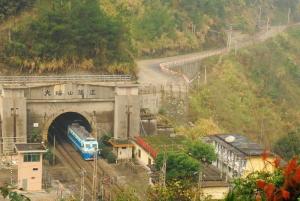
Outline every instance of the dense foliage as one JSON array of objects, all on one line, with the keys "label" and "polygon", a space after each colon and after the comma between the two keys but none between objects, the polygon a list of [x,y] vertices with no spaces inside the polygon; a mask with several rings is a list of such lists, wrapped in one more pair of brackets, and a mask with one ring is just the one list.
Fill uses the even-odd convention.
[{"label": "dense foliage", "polygon": [[[31,6],[34,1],[0,0],[0,19],[8,15],[19,11],[29,6],[38,9],[33,9],[35,14],[31,22],[16,24],[11,37],[1,37],[1,42],[6,38],[6,51],[4,55],[0,55],[6,58],[6,65],[13,66],[26,73],[59,72],[69,70],[98,70],[111,73],[134,73],[133,57],[166,55],[208,48],[214,48],[225,45],[227,31],[232,24],[234,30],[250,33],[260,30],[266,25],[268,17],[271,24],[286,24],[290,7],[291,9],[290,18],[292,22],[299,18],[299,0],[289,0],[285,1],[277,0],[260,0],[256,1],[248,0],[187,0],[183,1],[177,0],[156,0],[150,1],[142,0],[92,0],[88,1],[72,0],[39,0],[36,6]],[[6,27],[2,34],[6,36],[8,31]]]},{"label": "dense foliage", "polygon": [[198,173],[200,168],[202,168],[203,163],[208,164],[215,160],[216,160],[216,154],[214,149],[211,145],[204,143],[198,139],[194,141],[187,141],[185,147],[182,147],[182,150],[167,152],[166,153],[162,152],[159,153],[155,160],[156,169],[161,171],[164,162],[164,158],[166,158],[166,176],[167,182],[174,181],[174,180],[178,181],[183,180],[193,182],[195,177]]},{"label": "dense foliage", "polygon": [[[187,154],[182,152],[170,152],[166,153],[166,155],[167,160],[166,161],[166,173],[167,171],[166,178],[168,180],[175,180],[186,179],[184,180],[192,179],[197,172],[198,172],[200,165],[199,161],[195,159]],[[159,170],[162,168],[164,160],[164,153],[159,153],[155,161],[156,168]]]},{"label": "dense foliage", "polygon": [[197,191],[197,188],[189,183],[182,181],[172,181],[174,182],[169,182],[166,187],[162,187],[158,185],[156,185],[153,187],[149,189],[147,196],[147,201],[192,201],[190,200],[197,201],[207,201],[212,200],[206,196]]},{"label": "dense foliage", "polygon": [[296,130],[296,131],[288,133],[287,135],[280,138],[279,139],[275,144],[274,147],[274,151],[285,159],[288,160],[292,159],[292,157],[300,155],[300,149],[299,145],[300,139],[300,129]]},{"label": "dense foliage", "polygon": [[125,189],[123,190],[119,193],[118,194],[114,200],[117,201],[140,201],[136,196],[134,190],[130,189]]},{"label": "dense foliage", "polygon": [[298,158],[293,158],[283,167],[280,166],[280,159],[276,159],[273,161],[264,161],[267,163],[272,163],[276,168],[273,173],[263,172],[256,172],[249,175],[245,178],[239,178],[234,181],[234,187],[231,193],[227,197],[227,201],[231,200],[238,201],[248,200],[251,201],[295,201],[300,199],[300,167],[299,163]]},{"label": "dense foliage", "polygon": [[196,120],[200,118],[212,118],[214,122],[218,122],[218,126],[226,132],[257,134],[255,137],[263,143],[269,145],[279,137],[298,128],[300,124],[300,108],[298,102],[300,98],[299,80],[300,74],[300,62],[298,56],[300,53],[300,28],[292,28],[288,32],[253,47],[241,49],[236,55],[233,53],[221,58],[217,57],[211,58],[203,61],[209,71],[207,87],[196,88],[193,92],[190,100],[191,110],[191,118]]},{"label": "dense foliage", "polygon": [[189,143],[187,151],[191,156],[199,161],[201,161],[207,163],[211,163],[217,159],[217,155],[216,155],[214,147],[211,145],[203,142],[199,140],[197,142],[197,140]]},{"label": "dense foliage", "polygon": [[0,187],[0,193],[5,200],[16,201],[30,201],[30,199],[26,196],[22,194],[18,193],[14,191],[15,189],[10,187],[7,185]]},{"label": "dense foliage", "polygon": [[21,11],[29,7],[32,7],[35,1],[36,0],[0,0],[0,22],[4,19],[11,15],[15,15],[19,13]]},{"label": "dense foliage", "polygon": [[[109,17],[101,10],[97,0],[84,1],[78,0],[66,1],[68,0],[58,1],[54,0],[50,6],[40,10],[37,19],[33,20],[29,25],[14,32],[12,36],[12,41],[6,46],[6,54],[9,63],[17,67],[26,72],[56,72],[65,70],[69,68],[75,69],[111,71],[113,73],[131,73],[133,69],[133,58],[131,54],[131,44],[127,29],[118,18]],[[115,67],[121,64],[123,67]]]},{"label": "dense foliage", "polygon": [[248,0],[159,0],[148,1],[132,0],[102,0],[101,4],[105,11],[110,15],[118,15],[123,17],[130,26],[133,34],[133,38],[138,50],[138,55],[159,55],[177,52],[181,52],[193,50],[205,47],[217,46],[224,45],[226,38],[226,32],[232,24],[234,30],[252,33],[266,26],[268,16],[271,23],[276,24],[287,23],[288,10],[291,8],[291,21],[296,20],[299,14],[299,0],[288,0],[283,2],[282,0],[260,0],[256,1]]}]

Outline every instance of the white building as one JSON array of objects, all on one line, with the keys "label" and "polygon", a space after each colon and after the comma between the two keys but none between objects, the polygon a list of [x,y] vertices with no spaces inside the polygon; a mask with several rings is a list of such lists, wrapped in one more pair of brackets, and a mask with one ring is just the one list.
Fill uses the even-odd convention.
[{"label": "white building", "polygon": [[[212,144],[215,148],[217,155],[217,160],[212,164],[215,166],[222,172],[230,177],[241,176],[245,176],[252,172],[262,170],[273,171],[273,168],[270,163],[267,162],[262,159],[262,155],[265,151],[263,147],[256,143],[250,141],[247,137],[237,134],[217,134],[209,136],[204,139],[207,142]],[[273,154],[268,157],[268,161],[274,160]]]}]

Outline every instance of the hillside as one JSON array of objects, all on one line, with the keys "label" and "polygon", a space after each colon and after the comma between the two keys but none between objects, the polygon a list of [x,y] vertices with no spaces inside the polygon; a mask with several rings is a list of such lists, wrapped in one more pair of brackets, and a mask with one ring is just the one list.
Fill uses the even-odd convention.
[{"label": "hillside", "polygon": [[297,130],[300,126],[300,107],[299,103],[300,97],[300,62],[299,58],[300,52],[300,27],[289,29],[286,33],[282,34],[259,45],[239,50],[235,56],[234,51],[227,56],[221,57],[213,57],[205,60],[203,63],[209,71],[207,85],[195,89],[191,95],[191,118],[195,120],[199,118],[212,118],[221,128],[227,132],[236,133],[244,133],[256,139],[269,145],[275,140],[289,132]]},{"label": "hillside", "polygon": [[172,55],[204,49],[208,49],[225,46],[228,31],[231,26],[234,31],[253,33],[263,28],[268,24],[286,24],[290,7],[290,22],[299,20],[299,0],[248,0],[168,0],[143,1],[139,0],[92,0],[88,1],[72,0],[44,0],[34,1],[0,0],[0,22],[5,23],[10,16],[22,16],[22,11],[34,12],[34,17],[25,21],[14,22],[9,32],[8,28],[0,30],[1,43],[0,52],[0,58],[4,58],[2,62],[12,70],[32,74],[72,72],[81,71],[94,71],[108,73],[127,73],[135,74],[136,70],[134,58]]}]

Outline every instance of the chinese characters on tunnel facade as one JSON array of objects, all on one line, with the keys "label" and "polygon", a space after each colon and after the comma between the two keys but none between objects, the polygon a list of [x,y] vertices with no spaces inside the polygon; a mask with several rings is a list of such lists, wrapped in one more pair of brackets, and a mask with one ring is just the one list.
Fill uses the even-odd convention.
[{"label": "chinese characters on tunnel facade", "polygon": [[[94,89],[90,89],[85,92],[83,89],[80,89],[76,90],[69,90],[65,93],[70,96],[71,96],[76,94],[81,96],[84,97],[84,95],[87,94],[91,96],[95,96],[96,94],[96,90]],[[64,94],[63,90],[60,89],[55,91],[52,93],[50,89],[44,89],[43,92],[44,96],[52,96],[54,94],[56,96],[62,96]]]}]

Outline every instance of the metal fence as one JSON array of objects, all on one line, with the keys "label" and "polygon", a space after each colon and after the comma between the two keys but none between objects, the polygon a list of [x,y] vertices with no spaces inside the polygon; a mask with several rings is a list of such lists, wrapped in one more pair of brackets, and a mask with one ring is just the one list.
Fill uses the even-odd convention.
[{"label": "metal fence", "polygon": [[60,82],[75,81],[79,81],[100,82],[128,82],[133,81],[133,78],[129,75],[69,75],[67,76],[0,76],[0,83],[23,83],[21,82],[28,83],[49,82]]}]

